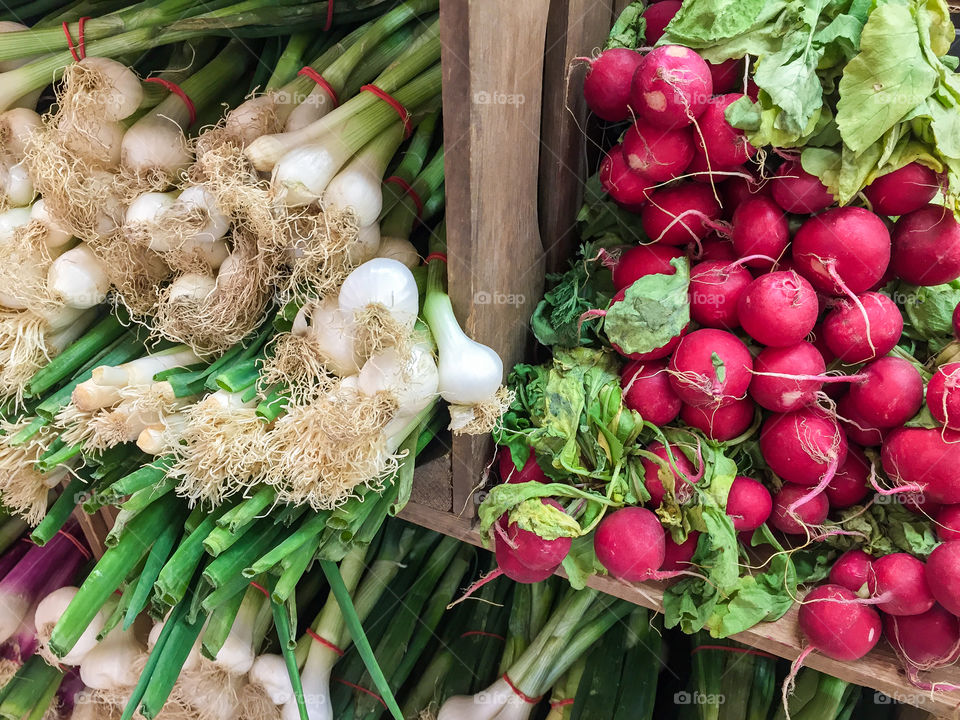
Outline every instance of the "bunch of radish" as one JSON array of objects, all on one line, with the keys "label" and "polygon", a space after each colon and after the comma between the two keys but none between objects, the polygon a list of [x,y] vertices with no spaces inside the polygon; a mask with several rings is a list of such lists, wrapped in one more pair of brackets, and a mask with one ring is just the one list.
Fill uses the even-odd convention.
[{"label": "bunch of radish", "polygon": [[[590,65],[583,88],[588,106],[597,117],[623,128],[622,140],[608,151],[599,169],[600,184],[619,208],[638,215],[647,239],[624,249],[609,262],[614,290],[612,308],[641,277],[676,274],[674,259],[690,261],[689,324],[655,351],[629,354],[611,342],[609,350],[622,356],[623,405],[659,427],[687,428],[712,443],[753,443],[763,463],[733,482],[725,506],[736,531],[749,533],[764,524],[808,544],[846,532],[830,518],[876,494],[932,519],[943,542],[926,561],[903,552],[873,559],[858,549],[840,557],[828,583],[807,593],[799,623],[813,649],[843,661],[860,658],[886,635],[919,687],[932,687],[917,675],[960,658],[960,409],[960,363],[918,360],[899,347],[906,322],[890,292],[891,282],[931,287],[960,279],[960,221],[938,200],[942,178],[916,161],[876,179],[853,205],[838,208],[824,185],[792,156],[759,158],[744,136],[727,122],[724,109],[741,95],[727,92],[739,81],[751,91],[736,63],[713,67],[688,47],[660,45],[645,53],[620,48],[605,50]],[[607,508],[592,535],[597,559],[610,575],[628,581],[663,579],[691,569],[699,537],[694,532],[677,544],[655,515],[667,498],[680,506],[694,502],[703,468],[691,454],[653,440],[645,446],[643,482],[650,497],[646,507]],[[537,580],[537,573],[516,573],[513,566],[532,567],[540,557],[559,564],[570,544],[536,537],[511,543],[508,519],[501,520],[496,553],[505,573],[521,581]],[[531,456],[522,469],[515,466],[505,448],[499,465],[504,482],[550,482],[540,468],[558,467],[546,453]],[[647,15],[672,14],[680,2],[651,4]],[[655,23],[648,17],[648,44],[655,42],[669,18]],[[561,507],[576,516],[583,504],[566,500]]]}]

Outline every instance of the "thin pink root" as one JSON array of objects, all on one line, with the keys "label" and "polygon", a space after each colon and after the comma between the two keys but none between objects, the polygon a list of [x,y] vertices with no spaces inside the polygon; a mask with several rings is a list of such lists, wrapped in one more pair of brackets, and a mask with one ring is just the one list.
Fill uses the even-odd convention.
[{"label": "thin pink root", "polygon": [[601,248],[594,259],[595,260],[599,260],[603,266],[609,269],[613,269],[619,262],[619,254],[611,253],[605,249]]},{"label": "thin pink root", "polygon": [[607,311],[603,310],[595,309],[597,310],[589,310],[583,313],[578,320],[578,333],[582,327],[582,324],[586,321],[598,317],[605,317]]},{"label": "thin pink root", "polygon": [[770,372],[756,371],[751,370],[751,374],[801,381],[810,381],[826,383],[853,382],[862,382],[866,380],[868,376],[864,374],[842,375],[810,375]]},{"label": "thin pink root", "polygon": [[913,686],[926,691],[933,692],[947,692],[960,690],[960,686],[949,683],[941,682],[936,682],[932,683],[927,681],[921,680],[918,675],[919,669],[908,662],[904,662],[905,669],[908,679]]},{"label": "thin pink root", "polygon": [[805,494],[791,504],[787,509],[787,514],[794,518],[798,522],[803,524],[796,512],[797,508],[801,506],[823,492],[835,475],[838,467],[838,457],[835,451],[831,457],[825,473],[816,486],[812,488]]},{"label": "thin pink root", "polygon": [[517,545],[511,540],[504,529],[499,522],[493,523],[494,530],[507,545],[512,549],[517,549]]},{"label": "thin pink root", "polygon": [[840,277],[836,270],[835,261],[829,261],[824,264],[831,278],[844,294],[848,296],[858,309],[864,319],[867,339],[871,350],[872,356],[876,356],[877,350],[872,338],[870,320],[865,308],[857,295],[853,293]]},{"label": "thin pink root", "polygon": [[468,587],[462,596],[448,605],[446,609],[450,609],[467,599],[483,586],[504,574],[502,568],[497,568],[481,578],[477,581]]},{"label": "thin pink root", "polygon": [[834,536],[851,536],[860,537],[864,539],[868,539],[866,535],[859,531],[844,530],[839,528],[835,528],[815,535],[810,536],[810,540],[814,542],[818,542]]},{"label": "thin pink root", "polygon": [[[664,236],[673,226],[682,221],[684,217],[690,216],[699,218],[704,227],[715,229],[714,225],[723,226],[700,211],[693,209],[683,211],[674,217],[654,241],[660,242]],[[699,238],[694,230],[685,223],[682,223],[683,228],[689,233],[694,240],[698,240]]]},{"label": "thin pink root", "polygon": [[868,605],[877,605],[885,603],[893,599],[894,597],[894,593],[888,591],[877,596],[866,598],[857,598],[849,602]]},{"label": "thin pink root", "polygon": [[708,579],[702,574],[686,570],[666,571],[658,571],[652,571],[647,575],[646,580],[659,581],[671,579],[678,577],[685,576],[694,577],[703,580]]},{"label": "thin pink root", "polygon": [[777,260],[769,256],[761,254],[755,254],[744,257],[732,262],[727,266],[728,268],[740,266],[753,260],[763,260],[768,261],[772,264],[777,264]]},{"label": "thin pink root", "polygon": [[871,462],[871,469],[869,481],[873,489],[879,494],[885,496],[889,496],[901,493],[916,492],[923,492],[924,486],[914,483],[905,484],[891,488],[883,488],[878,482],[876,473],[875,464]]},{"label": "thin pink root", "polygon": [[788,699],[790,695],[794,690],[796,678],[805,660],[815,649],[812,645],[807,645],[801,652],[797,658],[791,665],[790,671],[788,675],[785,679],[782,688],[782,699],[786,720],[790,720]]}]

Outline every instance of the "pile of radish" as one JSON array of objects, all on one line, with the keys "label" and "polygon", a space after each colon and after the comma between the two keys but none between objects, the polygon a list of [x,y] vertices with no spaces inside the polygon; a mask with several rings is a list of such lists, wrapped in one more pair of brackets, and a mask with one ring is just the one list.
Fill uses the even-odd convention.
[{"label": "pile of radish", "polygon": [[[788,548],[867,546],[867,538],[845,528],[848,508],[897,503],[916,514],[943,542],[924,558],[902,551],[876,557],[859,549],[832,552],[828,583],[808,587],[798,619],[808,647],[838,660],[858,660],[885,636],[919,688],[945,689],[922,678],[919,673],[956,662],[960,651],[960,361],[937,365],[955,349],[917,338],[902,310],[902,286],[936,286],[960,279],[960,227],[941,177],[916,161],[879,177],[851,203],[840,207],[819,178],[804,171],[790,150],[760,151],[726,121],[725,108],[755,89],[742,61],[711,65],[690,48],[662,43],[645,52],[622,48],[606,49],[590,63],[583,88],[588,107],[619,138],[599,164],[599,183],[622,217],[637,216],[645,238],[623,231],[624,244],[605,253],[606,282],[613,282],[609,305],[584,314],[580,324],[595,327],[603,352],[618,356],[623,406],[643,419],[646,428],[634,443],[644,458],[638,474],[646,492],[634,502],[609,489],[594,512],[575,491],[550,491],[565,482],[581,491],[590,488],[590,476],[562,476],[569,461],[538,438],[521,468],[516,449],[502,448],[499,467],[504,484],[549,484],[505,502],[496,533],[497,560],[504,573],[521,582],[537,581],[563,564],[576,533],[542,532],[518,510],[533,498],[545,498],[579,521],[583,538],[591,541],[599,570],[629,583],[709,572],[697,562],[707,543],[695,521],[680,523],[688,509],[720,502],[745,547],[764,524]],[[604,335],[604,320],[637,282],[678,273],[678,260],[689,263],[688,324],[647,352],[629,352]],[[705,447],[726,453],[739,467],[734,481],[721,491],[704,452]],[[681,2],[649,5],[646,42],[653,46]],[[531,414],[527,426],[515,424],[498,439],[505,444],[549,421]],[[677,432],[697,440],[670,446]]]}]

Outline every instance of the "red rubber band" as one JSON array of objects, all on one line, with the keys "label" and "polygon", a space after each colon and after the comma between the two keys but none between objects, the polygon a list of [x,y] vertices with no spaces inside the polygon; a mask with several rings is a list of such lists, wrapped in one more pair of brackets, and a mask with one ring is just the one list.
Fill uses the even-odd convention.
[{"label": "red rubber band", "polygon": [[151,82],[159,84],[170,92],[178,96],[184,103],[188,109],[190,120],[189,124],[192,125],[196,122],[197,116],[196,110],[192,101],[179,85],[163,78],[157,77],[144,78],[144,82]]},{"label": "red rubber band", "polygon": [[340,657],[344,656],[345,652],[341,649],[315,632],[311,628],[307,628],[306,632],[312,639],[336,653]]},{"label": "red rubber band", "polygon": [[332,26],[333,21],[334,5],[334,0],[328,0],[327,13],[326,22],[323,31],[325,32],[330,30]]},{"label": "red rubber band", "polygon": [[262,593],[269,598],[270,594],[266,589],[266,588],[256,582],[250,581],[250,585]]},{"label": "red rubber band", "polygon": [[574,704],[576,698],[569,698],[549,703],[551,708],[560,708]]},{"label": "red rubber band", "polygon": [[333,678],[338,682],[344,685],[362,692],[376,699],[382,704],[384,708],[387,708],[386,704],[378,694],[368,689],[341,678]]},{"label": "red rubber band", "polygon": [[384,183],[392,183],[397,184],[414,203],[417,210],[417,219],[420,220],[423,214],[424,208],[423,202],[419,195],[407,181],[398,176],[392,175],[384,180]]},{"label": "red rubber band", "polygon": [[91,559],[91,554],[83,544],[75,537],[71,534],[63,530],[59,530],[58,534],[63,536],[75,546],[79,550],[86,560]]},{"label": "red rubber band", "polygon": [[500,640],[505,642],[505,637],[497,634],[478,630],[468,631],[463,633],[460,637],[463,638],[471,636],[480,636],[489,637]]},{"label": "red rubber band", "polygon": [[534,698],[529,697],[516,687],[509,677],[507,673],[503,673],[502,678],[507,684],[513,692],[525,702],[529,704],[537,704],[542,698],[542,696]]},{"label": "red rubber band", "polygon": [[438,260],[446,264],[447,262],[447,258],[446,253],[434,252],[429,254],[428,254],[424,260],[424,264],[427,264],[433,260]]},{"label": "red rubber band", "polygon": [[86,20],[90,19],[89,15],[78,19],[78,34],[79,42],[75,45],[71,36],[68,22],[64,21],[61,25],[66,38],[69,50],[75,61],[78,62],[85,58],[85,45],[84,28]]},{"label": "red rubber band", "polygon": [[771,659],[778,659],[775,655],[750,648],[743,648],[731,646],[719,645],[700,645],[692,649],[691,655],[703,650],[716,650],[732,652],[744,654],[748,654]]},{"label": "red rubber band", "polygon": [[366,91],[370,92],[391,106],[397,113],[404,125],[405,130],[404,135],[404,139],[409,138],[412,133],[411,115],[403,105],[392,96],[375,85],[369,84],[361,87],[360,91]]},{"label": "red rubber band", "polygon": [[297,74],[310,78],[312,80],[329,95],[332,100],[335,109],[339,104],[339,102],[337,94],[331,85],[327,82],[323,76],[310,66],[304,66]]}]

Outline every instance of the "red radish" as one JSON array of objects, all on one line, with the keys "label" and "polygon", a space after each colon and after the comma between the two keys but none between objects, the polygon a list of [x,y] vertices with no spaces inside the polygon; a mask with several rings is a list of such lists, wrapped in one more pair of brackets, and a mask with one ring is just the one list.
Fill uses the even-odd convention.
[{"label": "red radish", "polygon": [[496,535],[494,544],[495,548],[495,554],[499,571],[504,575],[517,582],[526,584],[540,582],[551,576],[556,568],[537,570],[530,568],[521,562],[517,553],[512,550],[503,539]]},{"label": "red radish", "polygon": [[958,304],[953,313],[952,318],[952,324],[954,332],[955,337],[960,338],[960,304]]},{"label": "red radish", "polygon": [[[826,584],[817,587],[807,594],[799,609],[798,622],[803,633],[809,640],[812,648],[835,660],[848,661],[856,660],[867,654],[877,643],[881,636],[881,622],[879,614],[871,606],[858,602],[857,596],[850,590],[838,585]],[[804,653],[798,661],[803,661]]]},{"label": "red radish", "polygon": [[803,535],[809,533],[809,528],[821,525],[826,520],[829,510],[829,502],[823,493],[814,496],[796,506],[791,514],[790,508],[807,494],[806,488],[787,483],[773,496],[773,507],[769,521],[772,526],[785,534],[792,534]]},{"label": "red radish", "polygon": [[691,268],[689,289],[690,299],[690,316],[692,320],[705,327],[732,329],[739,327],[738,304],[740,297],[753,280],[751,273],[740,265],[726,261],[705,261]]},{"label": "red radish", "polygon": [[794,213],[811,214],[829,207],[834,201],[832,195],[816,176],[810,174],[803,170],[798,161],[788,161],[779,168],[776,176],[770,181],[771,191],[774,199],[781,208],[788,212]]},{"label": "red radish", "polygon": [[849,395],[845,395],[837,402],[837,414],[848,437],[851,441],[862,447],[869,447],[880,446],[884,438],[885,431],[873,426],[864,419],[853,407],[849,399]]},{"label": "red radish", "polygon": [[731,262],[739,258],[738,257],[731,242],[716,235],[706,237],[701,243],[700,248],[700,252],[696,259],[704,262],[709,261],[724,261]]},{"label": "red radish", "polygon": [[892,428],[902,425],[919,411],[922,405],[924,391],[922,378],[918,370],[908,361],[899,357],[887,356],[874,361],[863,367],[858,374],[865,377],[862,381],[852,384],[848,396],[848,402],[857,415],[874,427],[881,428]]},{"label": "red radish", "polygon": [[594,547],[598,561],[614,577],[631,582],[664,579],[681,573],[659,571],[665,560],[665,533],[656,515],[648,509],[637,507],[626,507],[605,515],[594,533]]},{"label": "red radish", "polygon": [[641,222],[644,231],[651,240],[668,245],[682,246],[703,239],[711,232],[713,224],[720,214],[720,208],[710,187],[691,182],[684,182],[677,185],[656,190],[649,195],[649,202],[644,207],[641,213]]},{"label": "red radish", "polygon": [[762,184],[742,170],[738,175],[732,176],[725,180],[717,187],[721,191],[724,213],[727,217],[731,217],[741,203],[753,198],[762,197],[771,197],[770,184],[766,183]]},{"label": "red radish", "polygon": [[725,110],[732,103],[741,98],[742,94],[731,93],[711,98],[698,121],[700,132],[693,136],[697,154],[709,162],[703,163],[710,169],[722,168],[729,169],[742,165],[756,153],[756,148],[749,144],[743,131],[732,127],[725,118]]},{"label": "red radish", "polygon": [[936,524],[936,531],[939,539],[943,541],[960,540],[960,505],[948,505],[939,509],[935,516]]},{"label": "red radish", "polygon": [[647,123],[666,128],[678,127],[690,124],[703,113],[712,94],[712,78],[707,63],[693,50],[678,45],[665,45],[656,48],[646,55],[643,61],[634,73],[629,104]]},{"label": "red radish", "polygon": [[[762,195],[749,198],[740,204],[733,213],[731,238],[735,251],[742,257],[757,255],[762,255],[778,260],[784,253],[790,241],[789,225],[783,210],[770,198]],[[749,267],[759,268],[769,271],[772,266],[771,262],[762,258],[755,258],[744,262]]]},{"label": "red radish", "polygon": [[537,463],[533,448],[531,448],[527,459],[523,467],[518,469],[514,463],[508,447],[502,447],[499,453],[499,472],[502,481],[510,484],[529,482],[549,483],[549,479]]},{"label": "red radish", "polygon": [[903,317],[897,305],[887,296],[876,292],[867,292],[859,297],[869,323],[869,335],[863,313],[848,299],[841,300],[828,312],[823,322],[823,339],[832,354],[846,364],[857,364],[884,356],[895,347],[901,336],[904,324]]},{"label": "red radish", "polygon": [[[572,541],[570,537],[562,537],[551,540],[542,538],[534,532],[523,529],[514,523],[509,523],[508,513],[504,513],[498,520],[501,532],[497,532],[497,536],[506,544],[518,560],[525,566],[533,570],[544,570],[556,568],[563,560],[569,552]],[[563,511],[563,507],[557,501],[550,498],[542,498],[541,502]]]},{"label": "red radish", "polygon": [[670,180],[682,174],[692,160],[694,153],[694,142],[691,128],[663,129],[637,121],[624,135],[622,142],[623,153],[628,166],[635,172],[639,173],[650,185]]},{"label": "red radish", "polygon": [[659,426],[668,424],[678,417],[682,403],[670,384],[666,359],[650,361],[630,361],[621,370],[621,383],[624,403],[629,409],[639,412],[644,420]]},{"label": "red radish", "polygon": [[819,351],[811,343],[801,342],[789,347],[769,347],[762,350],[754,360],[754,375],[750,387],[750,395],[760,405],[766,409],[781,413],[793,411],[815,403],[817,393],[823,385],[823,380],[812,379],[824,374],[826,367],[824,361]]},{"label": "red radish", "polygon": [[748,349],[736,335],[725,331],[712,329],[700,329],[686,335],[679,343],[670,360],[670,381],[677,395],[688,405],[721,407],[745,396],[750,383],[753,362]]},{"label": "red radish", "polygon": [[954,664],[960,657],[960,620],[940,605],[935,605],[923,614],[904,616],[883,616],[884,635],[902,662],[912,684],[926,690],[948,690],[956,687],[941,683],[929,683],[920,681],[917,673]]},{"label": "red radish", "polygon": [[812,283],[818,291],[835,295],[861,294],[870,290],[883,275],[890,261],[891,251],[890,235],[885,224],[878,216],[863,208],[843,207],[828,210],[805,221],[793,238],[792,255],[799,272]]},{"label": "red radish", "polygon": [[699,531],[690,531],[685,541],[679,544],[675,542],[669,532],[665,532],[665,555],[663,564],[661,568],[662,572],[671,572],[691,569],[692,565],[691,560],[696,551],[700,535]]},{"label": "red radish", "polygon": [[712,440],[723,442],[733,439],[744,433],[751,425],[754,419],[756,405],[749,399],[743,399],[718,407],[714,406],[696,407],[684,404],[680,412],[680,418],[688,425],[700,430]]},{"label": "red radish", "polygon": [[693,465],[679,449],[674,447],[670,448],[673,458],[672,464],[666,448],[660,441],[656,441],[647,446],[647,451],[660,458],[660,462],[647,458],[642,459],[642,466],[644,473],[644,485],[651,497],[650,503],[655,507],[659,507],[662,503],[666,493],[663,481],[672,477],[673,481],[675,498],[678,504],[683,504],[693,496],[693,489],[691,484],[698,479],[696,471]]},{"label": "red radish", "polygon": [[628,106],[633,75],[643,60],[643,56],[634,50],[623,48],[612,48],[602,52],[596,59],[592,60],[584,80],[584,96],[587,104],[591,111],[602,119],[613,122],[619,122],[627,119],[629,111]]},{"label": "red radish", "polygon": [[960,465],[960,434],[942,429],[916,428],[897,428],[889,433],[884,440],[881,453],[882,466],[889,478],[898,484],[917,485],[922,491],[923,498],[935,503],[950,504],[960,503],[960,473],[956,472]]},{"label": "red radish", "polygon": [[862,550],[855,548],[846,552],[835,561],[829,573],[829,582],[846,588],[858,594],[867,592],[865,587],[872,568],[873,558]]},{"label": "red radish", "polygon": [[926,579],[930,589],[937,602],[954,615],[960,615],[960,541],[948,541],[936,547],[927,559],[926,568]]},{"label": "red radish", "polygon": [[899,218],[895,224],[892,238],[893,248],[891,263],[896,276],[913,285],[930,286],[950,282],[960,277],[960,224],[954,217],[951,211],[942,206],[931,204]]},{"label": "red radish", "polygon": [[764,345],[779,347],[793,346],[802,341],[813,329],[816,323],[819,310],[816,293],[810,283],[793,270],[767,273],[754,280],[741,296],[738,305],[738,316],[742,327],[753,339]]},{"label": "red radish", "polygon": [[933,606],[935,601],[927,582],[924,563],[910,554],[904,553],[894,553],[875,559],[872,564],[872,571],[868,576],[868,589],[872,597],[886,599],[876,605],[878,609],[890,615],[916,615],[926,612]]},{"label": "red radish", "polygon": [[953,362],[938,367],[927,385],[926,394],[927,405],[934,418],[951,430],[960,430],[960,362]]},{"label": "red radish", "polygon": [[864,194],[875,213],[890,216],[901,216],[919,209],[928,204],[938,192],[940,183],[936,172],[916,162],[912,162],[897,170],[879,177],[864,189]]},{"label": "red radish", "polygon": [[708,63],[712,78],[713,92],[717,94],[725,93],[742,84],[744,73],[743,61],[737,58],[732,58],[718,64]]},{"label": "red radish", "polygon": [[768,489],[755,479],[744,476],[737,476],[731,486],[726,503],[726,512],[732,519],[735,530],[739,532],[755,530],[768,520],[773,508],[773,499]]},{"label": "red radish", "polygon": [[813,332],[813,336],[810,342],[817,348],[824,360],[824,362],[828,364],[834,360],[836,356],[826,343],[823,336],[824,336],[822,323],[818,323],[815,327]]},{"label": "red radish", "polygon": [[652,46],[664,35],[666,27],[680,9],[682,3],[678,0],[665,0],[649,5],[643,13],[643,17],[646,21],[645,36],[645,42],[646,46]]},{"label": "red radish", "polygon": [[682,257],[683,253],[678,249],[658,244],[646,244],[632,247],[623,252],[612,271],[613,283],[616,290],[622,290],[630,286],[641,277],[654,274],[661,274],[672,275],[676,273],[676,268],[670,264],[671,260]]},{"label": "red radish", "polygon": [[871,466],[870,462],[860,449],[854,446],[849,446],[846,460],[840,466],[833,478],[827,486],[825,491],[831,507],[835,509],[844,509],[852,506],[863,500],[870,492],[869,478]]},{"label": "red radish", "polygon": [[770,469],[786,482],[808,487],[826,485],[846,459],[848,446],[846,436],[834,420],[818,408],[805,408],[789,413],[771,415],[762,427],[759,443],[761,452]]},{"label": "red radish", "polygon": [[608,153],[602,162],[599,171],[599,177],[602,187],[619,206],[631,211],[638,211],[646,203],[650,184],[639,175],[631,171],[627,165],[620,145],[615,145]]},{"label": "red radish", "polygon": [[[698,146],[691,161],[686,169],[685,175],[691,176],[692,180],[698,183],[715,186],[725,181],[730,177],[738,175],[744,171],[742,163],[721,164],[714,160],[712,154],[709,159],[699,146],[699,138],[695,136]],[[718,143],[712,133],[710,142]],[[702,123],[705,113],[697,123]]]},{"label": "red radish", "polygon": [[922,492],[900,492],[897,496],[904,508],[915,514],[931,519],[939,513],[943,506],[940,504],[928,499]]}]

